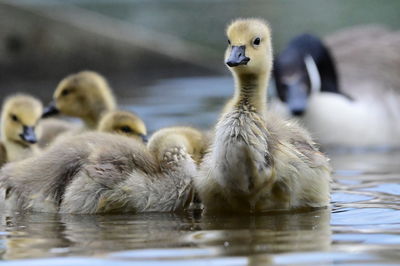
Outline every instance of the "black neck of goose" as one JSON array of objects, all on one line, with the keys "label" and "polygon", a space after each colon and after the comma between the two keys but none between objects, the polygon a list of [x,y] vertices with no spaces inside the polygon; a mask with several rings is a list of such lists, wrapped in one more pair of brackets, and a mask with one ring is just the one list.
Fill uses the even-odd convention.
[{"label": "black neck of goose", "polygon": [[317,66],[319,67],[318,71],[320,75],[321,81],[321,92],[328,92],[341,94],[341,92],[339,89],[338,79],[336,71],[334,66],[333,63],[331,64],[324,64],[321,66]]},{"label": "black neck of goose", "polygon": [[327,92],[339,94],[341,95],[350,101],[354,101],[354,99],[349,95],[345,93],[340,90],[339,85],[337,74],[335,69],[333,67],[331,71],[320,71],[321,75],[321,92]]},{"label": "black neck of goose", "polygon": [[236,86],[234,100],[235,106],[243,108],[243,107],[256,112],[262,114],[266,111],[266,105],[267,83],[267,74],[236,74],[235,77]]}]

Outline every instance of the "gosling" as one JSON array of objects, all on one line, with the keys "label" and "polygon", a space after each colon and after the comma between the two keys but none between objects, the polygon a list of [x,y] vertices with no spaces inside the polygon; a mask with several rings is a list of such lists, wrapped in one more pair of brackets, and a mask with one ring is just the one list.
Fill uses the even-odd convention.
[{"label": "gosling", "polygon": [[70,186],[66,189],[64,199],[61,206],[62,212],[73,213],[95,213],[158,212],[181,212],[191,207],[195,193],[192,183],[193,178],[197,173],[197,166],[188,150],[192,151],[196,150],[187,141],[187,135],[178,131],[169,132],[165,130],[153,136],[148,143],[151,148],[155,142],[161,147],[152,153],[147,147],[139,146],[133,146],[134,143],[115,142],[111,145],[103,145],[97,148],[90,154],[88,164],[76,176]]},{"label": "gosling", "polygon": [[7,191],[6,206],[11,209],[45,212],[74,213],[115,213],[138,212],[178,212],[189,208],[194,196],[194,190],[192,184],[193,177],[197,174],[197,165],[188,151],[199,151],[191,146],[187,139],[190,134],[198,134],[194,131],[182,133],[175,130],[171,133],[167,130],[154,134],[149,143],[149,147],[154,147],[155,142],[162,148],[152,152],[141,141],[123,136],[97,132],[84,133],[73,137],[63,139],[38,156],[12,164],[7,165],[0,172],[0,186]]},{"label": "gosling", "polygon": [[22,94],[17,94],[6,99],[3,105],[1,117],[1,133],[0,154],[0,166],[7,162],[17,161],[31,156],[39,151],[36,145],[39,133],[37,127],[37,125],[42,113],[42,103],[37,99],[31,96]]},{"label": "gosling", "polygon": [[[108,112],[116,109],[116,101],[112,91],[106,79],[98,73],[91,71],[82,71],[75,74],[70,75],[60,81],[53,95],[53,100],[45,109],[43,116],[44,120],[40,124],[44,133],[39,142],[40,147],[46,148],[52,144],[54,140],[58,138],[61,134],[67,133],[68,135],[81,133],[87,130],[96,130],[103,115]],[[84,123],[84,127],[82,128],[73,123],[57,119],[48,119],[57,114],[61,114],[81,119]]]},{"label": "gosling", "polygon": [[[147,129],[143,120],[139,116],[132,112],[119,110],[113,110],[105,113],[100,120],[96,131],[99,132],[109,133],[123,135],[145,143],[147,143]],[[64,132],[60,132],[60,134],[52,139],[51,143],[61,142],[66,138],[70,138],[70,137],[85,133],[85,132],[78,128],[73,129],[75,130],[67,130]],[[60,127],[62,127],[64,121],[60,120],[52,121],[53,122],[60,123]]]},{"label": "gosling", "polygon": [[118,110],[114,110],[112,111],[108,111],[101,119],[97,128],[97,131],[101,132],[105,132],[118,134],[133,138],[139,141],[146,143],[147,141],[147,129],[144,122],[140,117],[135,114],[131,112]]},{"label": "gosling", "polygon": [[227,28],[228,46],[225,55],[225,61],[233,75],[235,82],[235,94],[225,107],[215,129],[215,138],[200,167],[200,173],[195,178],[194,183],[207,212],[233,212],[256,213],[274,210],[288,210],[300,208],[314,208],[325,207],[329,204],[330,192],[331,169],[327,159],[318,149],[308,133],[292,121],[285,121],[266,111],[266,89],[270,76],[272,61],[272,52],[270,30],[264,21],[256,19],[238,19]]},{"label": "gosling", "polygon": [[63,79],[58,85],[53,96],[53,102],[48,105],[45,109],[42,117],[46,118],[60,113],[65,115],[82,119],[88,129],[96,129],[103,114],[116,108],[116,101],[112,91],[106,79],[99,74],[93,71],[83,71],[70,75]]}]

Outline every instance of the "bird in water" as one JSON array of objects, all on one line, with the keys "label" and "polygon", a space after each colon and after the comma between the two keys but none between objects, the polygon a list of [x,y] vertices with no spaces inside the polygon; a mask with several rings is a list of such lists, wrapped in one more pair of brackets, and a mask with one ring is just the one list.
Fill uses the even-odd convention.
[{"label": "bird in water", "polygon": [[231,100],[227,103],[221,116],[215,128],[215,135],[211,145],[200,166],[200,172],[195,178],[194,183],[201,200],[205,207],[206,212],[233,212],[256,213],[274,210],[290,210],[300,208],[314,208],[329,206],[330,193],[331,169],[327,158],[320,152],[307,131],[300,127],[293,121],[284,120],[268,111],[266,101],[268,83],[272,66],[272,53],[271,34],[268,26],[263,20],[255,19],[237,19],[227,27],[228,46],[225,55],[225,61],[235,80],[235,92]]},{"label": "bird in water", "polygon": [[[284,103],[290,114],[298,118],[319,142],[325,147],[345,146],[350,147],[367,147],[400,146],[400,82],[396,75],[390,74],[393,70],[389,66],[400,65],[400,61],[394,57],[390,58],[386,54],[400,52],[400,38],[395,38],[379,29],[374,28],[367,30],[363,28],[334,36],[326,43],[314,35],[304,34],[295,37],[276,58],[273,71],[277,94],[280,99],[275,101],[276,106],[280,106],[278,102]],[[378,64],[383,67],[379,69],[371,67]],[[368,37],[378,35],[382,37],[377,39]],[[387,45],[387,43],[395,44],[397,39],[398,45]],[[367,60],[364,64],[359,63]],[[345,41],[349,39],[353,42]]]}]

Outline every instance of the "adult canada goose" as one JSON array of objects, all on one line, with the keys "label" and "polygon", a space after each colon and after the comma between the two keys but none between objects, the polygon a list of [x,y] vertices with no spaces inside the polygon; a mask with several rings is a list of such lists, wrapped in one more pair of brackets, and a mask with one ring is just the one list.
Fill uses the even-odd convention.
[{"label": "adult canada goose", "polygon": [[193,176],[197,173],[197,165],[187,150],[194,150],[186,140],[186,136],[178,137],[176,131],[172,139],[165,130],[163,134],[157,134],[152,138],[151,143],[158,143],[162,148],[153,153],[140,141],[123,136],[97,132],[85,133],[58,141],[47,150],[37,156],[13,164],[9,164],[0,171],[0,186],[7,191],[6,196],[6,207],[13,209],[47,212],[78,213],[138,212],[153,211],[171,212],[182,211],[189,206],[194,195],[192,183]]},{"label": "adult canada goose", "polygon": [[[393,34],[378,28],[373,27],[356,29],[341,33],[336,37],[332,36],[328,41],[329,47],[317,37],[308,34],[304,34],[294,38],[278,56],[274,66],[274,74],[277,91],[280,100],[285,103],[292,114],[299,117],[304,124],[323,146],[334,146],[338,145],[358,147],[377,146],[400,146],[400,81],[397,76],[392,74],[394,65],[400,66],[400,60],[395,56],[384,56],[400,50],[400,35],[395,39]],[[381,36],[378,38],[372,38],[368,36]]]},{"label": "adult canada goose", "polygon": [[0,154],[0,166],[6,162],[20,160],[29,157],[38,151],[36,145],[38,138],[37,125],[42,113],[42,105],[40,101],[32,96],[21,94],[16,94],[18,95],[11,96],[6,99],[3,105],[1,117],[1,131]]},{"label": "adult canada goose", "polygon": [[235,92],[233,97],[227,105],[215,128],[215,138],[200,167],[200,173],[195,178],[195,186],[207,211],[223,211],[255,213],[273,210],[288,210],[296,208],[323,207],[329,205],[331,172],[328,160],[323,154],[319,152],[308,133],[291,121],[285,121],[266,111],[266,88],[272,66],[272,52],[270,30],[264,21],[256,19],[238,19],[227,28],[228,46],[225,56],[226,62],[235,79]]}]

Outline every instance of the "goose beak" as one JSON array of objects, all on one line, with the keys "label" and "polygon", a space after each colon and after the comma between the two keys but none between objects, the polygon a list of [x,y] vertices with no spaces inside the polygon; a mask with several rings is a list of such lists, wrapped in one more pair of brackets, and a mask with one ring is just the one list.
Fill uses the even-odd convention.
[{"label": "goose beak", "polygon": [[292,115],[297,116],[301,116],[305,113],[307,106],[308,95],[305,89],[299,86],[293,85],[295,86],[289,86],[287,92],[287,97],[286,99],[288,107],[292,114]]},{"label": "goose beak", "polygon": [[241,65],[247,65],[247,64],[250,60],[250,58],[246,57],[245,54],[245,50],[246,46],[242,45],[243,46],[232,46],[231,52],[229,57],[226,61],[226,64],[230,67],[235,67]]},{"label": "goose beak", "polygon": [[28,143],[33,144],[37,143],[37,140],[34,127],[24,126],[23,127],[23,132],[24,133],[20,134],[21,139]]},{"label": "goose beak", "polygon": [[60,111],[58,110],[54,101],[52,101],[48,106],[44,108],[44,111],[42,115],[42,118],[46,118],[52,116],[53,116],[60,113]]},{"label": "goose beak", "polygon": [[140,135],[140,136],[143,142],[146,143],[148,142],[148,138],[147,135],[141,134]]}]

